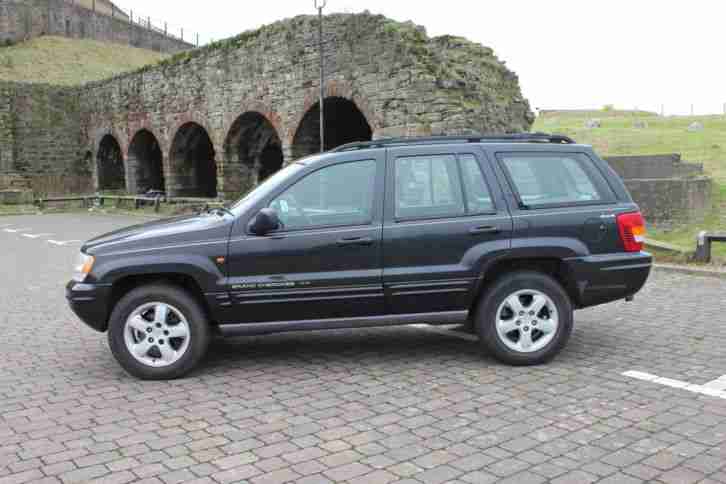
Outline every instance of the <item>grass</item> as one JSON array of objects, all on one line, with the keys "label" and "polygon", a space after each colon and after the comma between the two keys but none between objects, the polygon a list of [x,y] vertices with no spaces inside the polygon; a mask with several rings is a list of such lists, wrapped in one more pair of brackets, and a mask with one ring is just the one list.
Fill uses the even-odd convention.
[{"label": "grass", "polygon": [[[726,232],[726,116],[685,116],[663,117],[653,113],[609,110],[585,112],[551,112],[538,117],[532,130],[564,134],[572,137],[578,142],[592,145],[601,156],[620,155],[636,155],[680,153],[685,162],[703,163],[705,172],[714,179],[714,207],[701,223],[689,223],[669,228],[654,228],[649,231],[649,238],[690,249],[695,250],[697,234],[703,230],[711,232]],[[722,260],[726,259],[726,244],[713,244],[713,255]],[[594,129],[585,128],[585,123],[591,119],[599,119],[602,127]],[[695,121],[703,124],[705,130],[698,132],[689,132],[688,127]],[[669,261],[673,256],[656,253],[658,260]],[[646,128],[635,128],[636,121],[645,123]]]},{"label": "grass", "polygon": [[70,86],[80,85],[87,82],[100,80],[156,63],[169,56],[164,54],[123,45],[86,40],[68,39],[63,37],[45,36],[11,46],[0,48],[0,80],[20,82],[43,83]]},{"label": "grass", "polygon": [[[565,134],[571,136],[578,142],[592,145],[601,156],[681,153],[684,161],[695,163],[703,163],[706,171],[720,185],[726,185],[726,116],[689,116],[663,117],[649,113],[636,113],[624,111],[596,111],[587,113],[579,113],[556,112],[538,117],[532,130]],[[688,132],[688,126],[695,121],[704,124],[704,130],[700,132]],[[585,128],[586,121],[593,118],[601,120],[601,127],[594,129]],[[648,127],[644,129],[634,128],[635,121],[645,122]]]}]

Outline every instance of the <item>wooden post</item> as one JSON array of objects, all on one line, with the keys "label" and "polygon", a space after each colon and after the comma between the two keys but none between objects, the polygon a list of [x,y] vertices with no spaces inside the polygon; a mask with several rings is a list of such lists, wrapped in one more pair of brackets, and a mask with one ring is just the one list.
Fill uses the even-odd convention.
[{"label": "wooden post", "polygon": [[184,30],[185,29],[181,28],[181,39],[183,42],[184,38]]},{"label": "wooden post", "polygon": [[199,33],[197,33],[196,36],[196,47],[199,47]]}]

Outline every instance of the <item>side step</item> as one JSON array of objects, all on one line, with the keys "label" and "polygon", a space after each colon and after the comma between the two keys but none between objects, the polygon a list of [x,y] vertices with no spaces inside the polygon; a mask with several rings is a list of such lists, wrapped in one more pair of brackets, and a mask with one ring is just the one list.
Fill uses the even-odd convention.
[{"label": "side step", "polygon": [[451,312],[392,315],[350,318],[306,320],[279,322],[228,324],[218,326],[222,335],[227,337],[236,336],[253,336],[289,332],[323,330],[346,329],[398,326],[419,324],[434,325],[457,325],[465,323],[468,318],[468,311],[455,311]]}]

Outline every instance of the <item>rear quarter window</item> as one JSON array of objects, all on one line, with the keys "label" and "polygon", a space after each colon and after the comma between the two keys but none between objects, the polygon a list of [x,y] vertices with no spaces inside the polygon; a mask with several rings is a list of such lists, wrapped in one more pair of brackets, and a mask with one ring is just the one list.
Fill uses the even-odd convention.
[{"label": "rear quarter window", "polygon": [[583,154],[573,153],[501,153],[497,155],[522,205],[533,208],[542,207],[610,203],[614,201],[614,195],[603,176],[595,166],[590,158]]}]

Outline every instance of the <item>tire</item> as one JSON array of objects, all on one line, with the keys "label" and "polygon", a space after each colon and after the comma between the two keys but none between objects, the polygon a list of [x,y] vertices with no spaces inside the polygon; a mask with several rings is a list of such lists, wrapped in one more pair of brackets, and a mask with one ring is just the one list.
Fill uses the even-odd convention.
[{"label": "tire", "polygon": [[[475,317],[475,326],[482,345],[487,352],[503,363],[516,366],[528,366],[542,364],[552,360],[565,346],[571,334],[573,325],[573,308],[569,295],[555,279],[542,273],[531,271],[521,271],[505,275],[498,280],[480,298]],[[520,305],[517,312],[512,309],[518,302]],[[544,306],[537,310],[544,300]]]},{"label": "tire", "polygon": [[109,324],[108,339],[111,351],[118,362],[129,374],[144,380],[168,380],[182,377],[189,373],[201,360],[205,355],[210,341],[210,326],[204,311],[197,301],[183,289],[163,284],[153,284],[134,289],[122,298],[113,309]]}]

